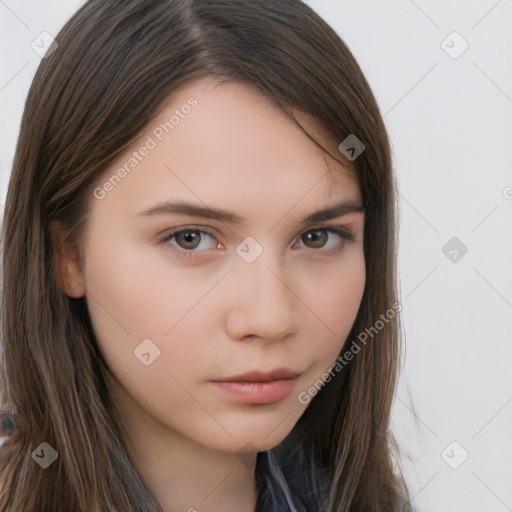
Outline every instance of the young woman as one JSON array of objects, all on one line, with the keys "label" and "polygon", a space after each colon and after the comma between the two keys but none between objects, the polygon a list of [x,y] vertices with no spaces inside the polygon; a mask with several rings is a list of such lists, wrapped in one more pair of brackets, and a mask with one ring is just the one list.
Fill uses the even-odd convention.
[{"label": "young woman", "polygon": [[389,511],[410,510],[389,421],[399,363],[400,333],[396,284],[396,193],[388,138],[376,101],[354,57],[333,30],[300,0],[90,0],[67,23],[38,70],[28,96],[7,198],[3,227],[1,408],[14,420],[14,430],[0,450],[0,510],[12,512],[146,512]]}]

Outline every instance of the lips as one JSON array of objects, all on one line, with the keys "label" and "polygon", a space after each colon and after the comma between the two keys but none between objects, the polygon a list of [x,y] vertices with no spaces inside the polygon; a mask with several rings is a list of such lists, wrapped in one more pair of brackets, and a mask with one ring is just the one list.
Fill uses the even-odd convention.
[{"label": "lips", "polygon": [[221,379],[213,380],[212,383],[219,388],[232,399],[247,404],[270,404],[278,402],[289,396],[294,390],[296,383],[296,378],[301,374],[285,368],[280,368],[269,372],[253,371],[243,374]]},{"label": "lips", "polygon": [[294,379],[300,375],[299,373],[285,368],[281,368],[268,372],[253,371],[243,374],[221,379],[215,379],[214,382],[252,382],[259,383],[283,380],[290,380]]}]

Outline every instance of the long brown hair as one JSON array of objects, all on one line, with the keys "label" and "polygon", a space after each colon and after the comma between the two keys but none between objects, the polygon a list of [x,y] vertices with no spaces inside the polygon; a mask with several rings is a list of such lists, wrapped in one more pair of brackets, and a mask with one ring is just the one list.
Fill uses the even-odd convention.
[{"label": "long brown hair", "polygon": [[[41,62],[28,95],[6,201],[2,242],[2,305],[1,408],[15,417],[15,430],[0,450],[0,512],[48,512],[159,511],[158,503],[131,463],[104,379],[106,365],[98,349],[84,300],[67,298],[57,286],[51,228],[53,221],[65,226],[70,241],[77,243],[87,222],[87,200],[91,183],[142,131],[173,92],[196,79],[208,76],[250,83],[293,120],[292,108],[312,115],[339,144],[352,134],[365,144],[365,150],[352,163],[358,179],[365,210],[364,246],[366,285],[360,308],[344,349],[364,332],[373,334],[352,359],[315,396],[288,438],[273,451],[272,461],[279,466],[281,483],[291,490],[296,511],[314,511],[300,496],[298,468],[311,473],[319,510],[331,512],[376,512],[408,510],[406,486],[399,470],[394,469],[397,455],[389,427],[390,413],[400,362],[401,329],[398,311],[381,329],[368,330],[397,302],[396,273],[397,198],[388,137],[375,98],[354,57],[335,31],[308,6],[298,0],[90,0],[73,16],[56,38],[58,48]],[[58,452],[57,460],[45,471],[35,464],[31,453],[44,441]],[[276,478],[260,470],[258,510],[272,509],[270,496]],[[285,463],[285,456],[299,459],[292,472]],[[344,154],[330,155],[347,164]]]}]

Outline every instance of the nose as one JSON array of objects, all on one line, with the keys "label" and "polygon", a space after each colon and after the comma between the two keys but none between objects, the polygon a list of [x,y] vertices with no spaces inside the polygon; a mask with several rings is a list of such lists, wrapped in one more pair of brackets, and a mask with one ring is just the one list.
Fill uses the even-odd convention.
[{"label": "nose", "polygon": [[263,252],[255,262],[249,264],[241,260],[237,262],[230,278],[228,294],[227,332],[231,339],[237,340],[258,339],[269,342],[275,342],[298,332],[302,323],[297,307],[301,303],[293,288],[293,284],[282,270],[282,265],[269,257]]}]

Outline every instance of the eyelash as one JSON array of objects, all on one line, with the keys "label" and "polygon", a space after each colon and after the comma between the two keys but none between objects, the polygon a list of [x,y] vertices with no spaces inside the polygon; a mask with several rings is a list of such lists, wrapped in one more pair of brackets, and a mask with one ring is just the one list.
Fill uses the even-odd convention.
[{"label": "eyelash", "polygon": [[[340,247],[335,249],[315,249],[318,251],[322,251],[327,253],[332,252],[339,252],[343,250],[347,244],[354,242],[354,237],[348,230],[333,226],[319,226],[321,227],[310,228],[299,235],[295,240],[300,240],[301,236],[307,233],[318,231],[323,231],[335,234],[339,236],[344,240],[344,244]],[[208,235],[215,239],[215,235],[211,232],[205,229],[200,229],[196,227],[182,227],[166,235],[160,242],[161,244],[165,244],[169,242],[177,235],[188,232],[193,232]],[[181,248],[177,248],[173,245],[173,249],[179,257],[192,259],[198,257],[197,254],[205,251],[189,250]]]}]

